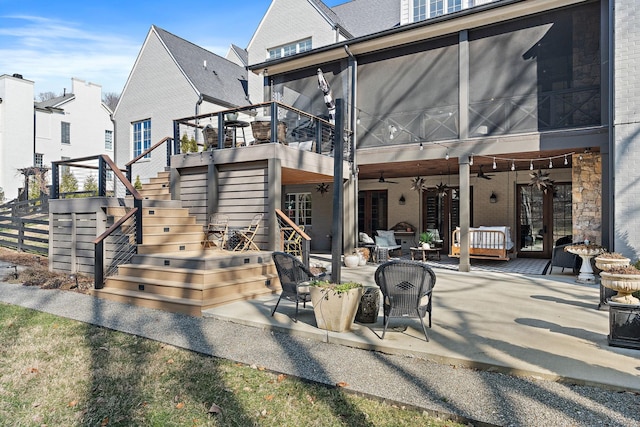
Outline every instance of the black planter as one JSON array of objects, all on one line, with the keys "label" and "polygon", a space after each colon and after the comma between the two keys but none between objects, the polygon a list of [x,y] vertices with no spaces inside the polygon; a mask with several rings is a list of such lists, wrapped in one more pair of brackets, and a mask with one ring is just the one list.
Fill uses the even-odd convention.
[{"label": "black planter", "polygon": [[609,299],[617,294],[617,291],[614,290],[603,286],[601,284],[599,285],[600,289],[600,302],[598,306],[598,310],[605,308],[607,308],[609,304]]},{"label": "black planter", "polygon": [[618,347],[622,347],[640,350],[640,305],[626,305],[608,301],[609,308],[610,330],[608,338],[609,345]]}]

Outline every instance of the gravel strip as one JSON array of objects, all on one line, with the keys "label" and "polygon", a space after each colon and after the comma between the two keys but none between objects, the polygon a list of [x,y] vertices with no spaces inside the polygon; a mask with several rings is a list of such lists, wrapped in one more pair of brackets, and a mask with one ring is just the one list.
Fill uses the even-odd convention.
[{"label": "gravel strip", "polygon": [[432,412],[473,420],[476,425],[488,424],[508,426],[623,426],[640,425],[640,396],[627,392],[616,392],[589,386],[569,385],[536,378],[525,378],[440,364],[422,359],[371,352],[268,331],[209,318],[198,318],[116,303],[73,292],[32,288],[0,282],[0,301],[144,337],[218,357],[252,365],[263,366],[267,369],[331,385],[344,381],[348,390],[419,407]]}]

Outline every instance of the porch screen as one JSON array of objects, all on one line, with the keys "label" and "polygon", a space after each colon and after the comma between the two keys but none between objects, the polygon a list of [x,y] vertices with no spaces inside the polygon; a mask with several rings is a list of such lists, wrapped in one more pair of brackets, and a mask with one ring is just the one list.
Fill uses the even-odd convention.
[{"label": "porch screen", "polygon": [[458,138],[458,59],[457,38],[451,37],[397,48],[392,50],[359,57],[358,62],[357,116],[358,147],[376,147],[423,141],[434,141]]},{"label": "porch screen", "polygon": [[599,1],[469,32],[470,70],[469,94],[470,98],[469,113],[470,126],[468,135],[478,137],[494,135],[517,133],[600,124],[600,20]]}]

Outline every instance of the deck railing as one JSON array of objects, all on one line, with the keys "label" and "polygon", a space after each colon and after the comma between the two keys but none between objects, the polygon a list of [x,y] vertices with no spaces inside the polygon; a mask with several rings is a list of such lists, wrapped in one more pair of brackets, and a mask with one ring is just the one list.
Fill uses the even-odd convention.
[{"label": "deck railing", "polygon": [[301,239],[302,253],[302,261],[304,265],[309,266],[310,245],[311,239],[302,229],[283,212],[279,209],[275,209],[276,215],[277,213],[278,224],[281,231],[280,235],[281,243],[281,250],[284,250],[283,243],[284,245],[284,229],[297,236]]}]

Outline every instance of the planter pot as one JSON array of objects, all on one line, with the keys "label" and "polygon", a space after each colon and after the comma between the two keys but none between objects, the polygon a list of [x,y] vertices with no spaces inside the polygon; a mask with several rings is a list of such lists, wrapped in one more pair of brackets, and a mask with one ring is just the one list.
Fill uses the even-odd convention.
[{"label": "planter pot", "polygon": [[599,256],[595,258],[595,264],[597,268],[603,271],[607,271],[615,267],[626,266],[630,264],[630,258],[604,258]]},{"label": "planter pot", "polygon": [[640,349],[640,305],[633,306],[611,302],[609,306],[610,332],[608,338],[609,345],[618,347],[622,347],[636,349]]},{"label": "planter pot", "polygon": [[430,244],[428,243],[423,243],[422,245],[422,249],[430,249]]},{"label": "planter pot", "polygon": [[337,332],[349,331],[354,320],[363,292],[363,288],[354,288],[342,293],[338,293],[330,289],[317,286],[311,286],[310,289],[311,298],[317,325],[321,329]]},{"label": "planter pot", "polygon": [[615,274],[604,271],[600,273],[601,279],[601,284],[605,287],[617,291],[617,295],[611,297],[611,301],[619,304],[636,305],[640,305],[640,300],[632,296],[632,293],[640,290],[640,275],[628,274]]},{"label": "planter pot", "polygon": [[345,266],[351,268],[359,266],[360,258],[357,254],[353,254],[351,255],[345,255],[344,258],[344,262]]}]

